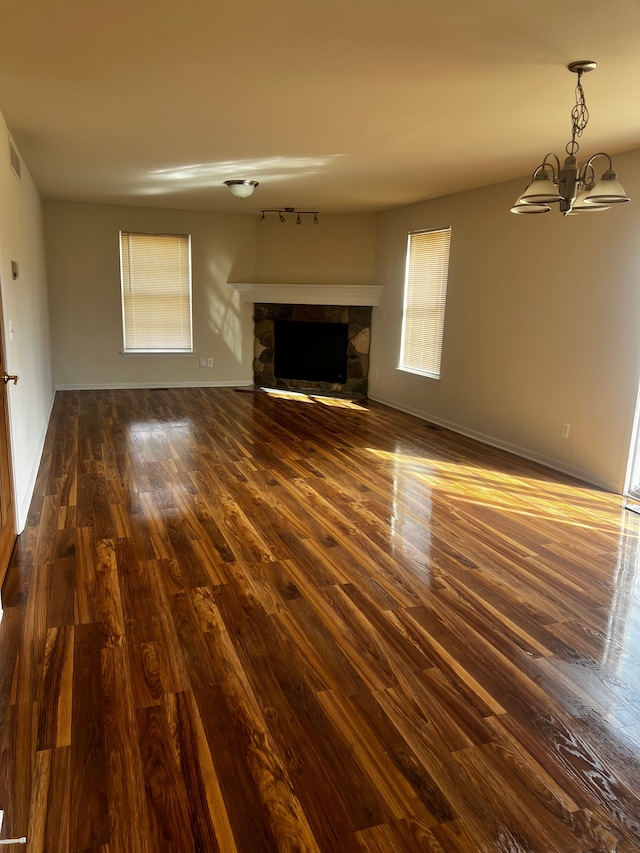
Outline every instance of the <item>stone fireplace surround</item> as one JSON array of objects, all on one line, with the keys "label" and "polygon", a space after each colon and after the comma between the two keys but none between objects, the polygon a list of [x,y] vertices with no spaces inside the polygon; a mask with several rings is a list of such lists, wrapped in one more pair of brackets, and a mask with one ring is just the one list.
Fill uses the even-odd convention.
[{"label": "stone fireplace surround", "polygon": [[[368,373],[371,319],[371,307],[295,305],[271,303],[255,303],[254,382],[256,386],[281,388],[291,390],[315,390],[319,392],[330,392],[356,397],[366,397],[368,389]],[[347,377],[345,383],[334,383],[274,377],[274,320],[329,323],[348,323]]]},{"label": "stone fireplace surround", "polygon": [[[254,303],[254,384],[259,387],[278,388],[285,390],[311,391],[334,394],[351,398],[367,397],[372,306],[379,304],[382,286],[294,285],[235,284],[242,301]],[[345,383],[316,382],[300,379],[288,379],[274,376],[274,320],[310,322],[348,323],[347,379]]]}]

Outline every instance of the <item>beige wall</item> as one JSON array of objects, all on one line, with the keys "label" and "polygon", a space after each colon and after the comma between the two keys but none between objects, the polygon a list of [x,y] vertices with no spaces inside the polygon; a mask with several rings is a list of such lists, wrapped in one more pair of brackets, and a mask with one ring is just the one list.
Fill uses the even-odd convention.
[{"label": "beige wall", "polygon": [[[261,224],[256,216],[47,202],[45,209],[55,383],[60,389],[71,387],[246,384],[252,382],[253,337],[252,304],[241,303],[230,282],[371,283],[374,264],[375,216],[323,216],[317,226],[307,220],[299,227],[292,220],[283,225],[276,219]],[[118,230],[122,230],[184,232],[192,234],[194,356],[122,356]],[[214,368],[199,368],[199,357],[214,358]]]},{"label": "beige wall", "polygon": [[[23,161],[20,181],[9,167],[8,129],[0,114],[0,276],[4,322],[4,333],[8,371],[20,376],[18,385],[9,384],[8,388],[17,524],[19,532],[23,528],[32,494],[53,399],[49,330],[48,303],[41,202],[26,165]],[[12,281],[11,260],[19,264],[20,278]],[[13,341],[9,333],[10,325],[14,331]]]},{"label": "beige wall", "polygon": [[372,214],[366,215],[320,215],[318,224],[314,226],[312,218],[305,216],[300,226],[296,225],[294,217],[286,217],[286,223],[280,223],[277,216],[272,215],[256,225],[256,273],[257,281],[266,283],[339,284],[349,285],[374,283],[376,216]]},{"label": "beige wall", "polygon": [[[558,211],[531,217],[512,215],[508,210],[527,181],[516,181],[447,197],[380,214],[377,243],[377,280],[386,286],[382,306],[374,310],[370,394],[374,398],[547,463],[614,490],[622,490],[640,370],[640,150],[614,158],[619,177],[634,200],[605,212],[563,218]],[[453,226],[441,378],[436,381],[398,371],[406,241],[409,230]],[[562,439],[562,423],[570,423],[570,439]]]},{"label": "beige wall", "polygon": [[[176,385],[238,384],[250,382],[253,341],[251,306],[240,302],[228,280],[243,280],[252,274],[254,263],[254,217],[199,212],[48,202],[45,206],[45,223],[50,290],[54,378],[57,387],[120,387]],[[178,233],[191,233],[192,240],[194,356],[122,356],[122,336],[119,259],[119,230]],[[199,368],[199,357],[214,358],[213,368]]]}]

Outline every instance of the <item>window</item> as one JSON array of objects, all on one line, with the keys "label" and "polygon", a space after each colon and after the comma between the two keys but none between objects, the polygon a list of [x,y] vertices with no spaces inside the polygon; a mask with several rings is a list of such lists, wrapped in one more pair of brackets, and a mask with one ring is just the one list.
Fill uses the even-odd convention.
[{"label": "window", "polygon": [[122,312],[123,320],[124,352],[192,352],[191,272],[190,235],[143,234],[122,231],[120,235]]},{"label": "window", "polygon": [[444,322],[451,228],[438,230],[410,232],[408,240],[400,363],[400,369],[439,379]]}]

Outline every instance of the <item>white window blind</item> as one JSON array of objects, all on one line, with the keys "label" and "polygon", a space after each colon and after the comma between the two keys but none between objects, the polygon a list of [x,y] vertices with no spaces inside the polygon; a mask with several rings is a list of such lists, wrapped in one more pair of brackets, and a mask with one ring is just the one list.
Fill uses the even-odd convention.
[{"label": "white window blind", "polygon": [[409,234],[407,255],[400,365],[400,369],[436,378],[440,377],[440,370],[451,232],[451,228],[439,230],[413,232]]},{"label": "white window blind", "polygon": [[191,270],[190,236],[120,232],[123,329],[125,352],[185,352],[192,351]]}]

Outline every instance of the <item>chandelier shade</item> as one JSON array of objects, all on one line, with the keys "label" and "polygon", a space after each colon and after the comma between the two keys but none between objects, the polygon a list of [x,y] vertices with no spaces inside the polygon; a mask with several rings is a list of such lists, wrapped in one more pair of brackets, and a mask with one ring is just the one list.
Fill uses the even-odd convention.
[{"label": "chandelier shade", "polygon": [[586,190],[582,190],[577,196],[575,201],[572,206],[571,215],[586,212],[596,212],[610,209],[608,204],[589,202],[589,197],[590,193]]},{"label": "chandelier shade", "polygon": [[623,188],[617,179],[616,173],[610,168],[603,174],[601,178],[592,188],[585,197],[585,203],[591,206],[596,205],[607,205],[626,202],[630,201]]},{"label": "chandelier shade", "polygon": [[552,209],[547,204],[537,203],[524,203],[522,199],[518,199],[515,205],[511,209],[511,213],[528,215],[548,212]]},{"label": "chandelier shade", "polygon": [[532,181],[519,199],[519,203],[530,204],[547,204],[560,202],[562,197],[559,193],[549,173],[544,167],[538,167],[535,172]]},{"label": "chandelier shade", "polygon": [[[552,204],[558,204],[559,210],[565,215],[607,210],[610,205],[630,201],[617,177],[610,156],[603,152],[594,155],[581,167],[576,158],[579,148],[577,140],[583,133],[588,123],[589,116],[581,80],[583,74],[596,69],[597,63],[585,60],[570,63],[567,68],[577,75],[576,102],[571,114],[572,122],[572,136],[566,147],[566,155],[563,165],[555,153],[548,153],[534,172],[530,183],[511,209],[512,213],[520,214],[549,212]],[[593,163],[600,156],[608,159],[608,169],[596,181]]]}]

